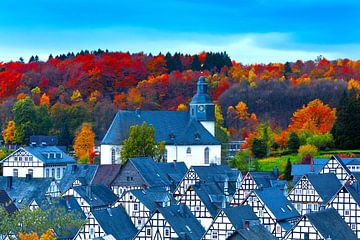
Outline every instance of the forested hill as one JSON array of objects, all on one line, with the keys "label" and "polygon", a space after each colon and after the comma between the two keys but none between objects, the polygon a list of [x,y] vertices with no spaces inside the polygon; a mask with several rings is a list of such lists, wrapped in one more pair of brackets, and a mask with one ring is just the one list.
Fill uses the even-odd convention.
[{"label": "forested hill", "polygon": [[33,57],[26,64],[22,59],[17,62],[0,63],[0,128],[5,129],[9,121],[14,120],[13,109],[16,102],[23,102],[30,110],[20,114],[25,118],[31,119],[22,131],[22,141],[32,134],[56,134],[60,136],[60,144],[72,145],[76,129],[84,122],[91,122],[97,139],[101,140],[117,109],[134,109],[140,107],[144,109],[185,109],[195,91],[195,85],[199,75],[204,75],[209,83],[209,91],[215,101],[218,101],[224,116],[224,125],[237,131],[243,127],[241,120],[228,113],[241,101],[247,105],[247,111],[256,115],[257,119],[267,119],[275,126],[282,128],[286,127],[293,112],[311,100],[318,98],[332,107],[336,107],[343,91],[353,87],[360,90],[360,61],[345,59],[330,61],[324,58],[304,62],[300,60],[293,63],[280,63],[244,65],[231,60],[226,53],[201,53],[197,55],[170,54],[153,56],[141,53],[131,54],[123,52],[111,52],[98,50],[93,52],[83,51],[77,54],[70,53],[66,55],[52,56],[45,62],[39,61],[37,56]]}]

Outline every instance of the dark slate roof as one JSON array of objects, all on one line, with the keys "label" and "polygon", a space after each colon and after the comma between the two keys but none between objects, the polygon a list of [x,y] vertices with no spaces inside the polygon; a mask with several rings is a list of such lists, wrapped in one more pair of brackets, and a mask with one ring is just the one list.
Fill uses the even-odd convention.
[{"label": "dark slate roof", "polygon": [[[291,173],[292,176],[301,176],[305,174],[311,173],[311,164],[292,164],[292,168]],[[313,167],[314,173],[318,174],[322,169],[326,163],[324,164],[314,164]]]},{"label": "dark slate roof", "polygon": [[[56,146],[44,146],[38,147],[28,146],[23,148],[26,151],[33,155],[40,160],[46,164],[69,164],[77,162]],[[60,153],[62,157],[58,157],[60,156],[56,154],[54,158],[48,158],[47,155],[48,153]]]},{"label": "dark slate roof", "polygon": [[222,210],[228,218],[231,223],[234,227],[236,229],[240,229],[244,227],[245,220],[246,221],[259,221],[259,219],[255,213],[254,212],[251,206],[247,205],[241,205],[243,206],[231,207],[223,208]]},{"label": "dark slate roof", "polygon": [[170,183],[171,181],[171,185],[170,187],[172,192],[174,191],[177,186],[181,181],[187,172],[189,170],[184,162],[160,162],[162,163],[157,163],[159,170],[163,176],[167,177]]},{"label": "dark slate roof", "polygon": [[[264,171],[262,172],[249,172],[249,173],[255,182],[258,187],[265,187],[263,188],[273,187],[273,185],[279,185],[274,183],[276,183],[277,182],[272,182],[278,180],[278,176],[273,172],[275,171]],[[282,189],[285,187],[281,184],[286,184],[286,182],[279,182],[281,183],[280,186],[283,186]],[[279,183],[278,181],[277,183]]]},{"label": "dark slate roof", "polygon": [[221,209],[222,208],[227,206],[227,200],[223,192],[216,183],[198,183],[196,184],[191,186],[188,188],[193,188],[196,194],[201,200],[208,210],[214,219],[216,217]]},{"label": "dark slate roof", "polygon": [[42,143],[44,143],[48,146],[57,146],[58,142],[58,138],[57,136],[45,135],[32,135],[34,136],[30,136],[30,140],[29,141],[31,145],[35,145],[38,146],[45,145]]},{"label": "dark slate roof", "polygon": [[184,239],[180,235],[185,234],[185,239],[191,239],[196,240],[201,239],[205,232],[206,231],[190,210],[186,205],[181,204],[179,205],[174,205],[167,207],[157,209],[178,235],[180,239]]},{"label": "dark slate roof", "polygon": [[352,175],[354,179],[354,180],[359,181],[360,179],[360,172],[352,172],[351,176]]},{"label": "dark slate roof", "polygon": [[337,192],[338,192],[342,185],[341,184],[335,174],[331,173],[326,173],[328,174],[309,174],[305,175],[315,189],[316,191],[322,199],[325,205]]},{"label": "dark slate roof", "polygon": [[208,95],[207,90],[207,84],[204,77],[202,76],[200,76],[197,83],[197,91],[195,95],[194,95],[190,104],[213,104],[213,103],[210,96]]},{"label": "dark slate roof", "polygon": [[350,170],[348,168],[344,162],[345,161],[343,160],[347,161],[347,158],[344,158],[344,160],[341,158],[337,155],[333,155],[331,158],[331,159],[333,158],[337,159],[339,163],[345,170],[349,175],[351,174]]},{"label": "dark slate roof", "polygon": [[230,195],[234,194],[236,190],[236,185],[237,179],[242,177],[240,171],[236,169],[233,169],[226,165],[221,165],[211,164],[208,166],[192,166],[192,168],[196,173],[200,179],[202,183],[215,183],[220,187],[218,188],[223,189],[225,181],[228,181],[228,191]]},{"label": "dark slate roof", "polygon": [[0,190],[0,207],[4,207],[7,213],[10,214],[15,213],[13,212],[17,211],[17,208],[5,190]]},{"label": "dark slate roof", "polygon": [[110,188],[104,185],[90,185],[86,186],[77,186],[73,188],[90,206],[91,207],[99,207],[108,206],[114,203],[118,198],[112,191]]},{"label": "dark slate roof", "polygon": [[92,181],[92,184],[103,184],[109,187],[118,175],[120,171],[121,167],[121,165],[119,164],[108,164],[106,165],[99,165],[97,169],[94,177]]},{"label": "dark slate roof", "polygon": [[133,195],[143,204],[152,212],[156,211],[159,207],[162,207],[162,203],[167,202],[165,201],[170,201],[171,204],[176,204],[176,201],[172,195],[172,194],[167,191],[163,190],[154,190],[150,189],[144,190],[136,189],[138,190],[130,190],[129,192]]},{"label": "dark slate roof", "polygon": [[110,208],[106,209],[94,210],[92,213],[96,220],[97,220],[101,227],[107,235],[111,234],[115,239],[120,240],[128,240],[132,239],[136,235],[137,231],[135,227],[130,218],[122,207],[118,207],[116,208]]},{"label": "dark slate roof", "polygon": [[343,162],[347,165],[360,165],[360,158],[342,158]]},{"label": "dark slate roof", "polygon": [[241,229],[234,232],[228,239],[231,240],[276,240],[277,238],[270,233],[263,225],[257,225],[253,226],[248,227],[250,228],[245,229]]},{"label": "dark slate roof", "polygon": [[[53,179],[49,178],[28,178],[12,177],[8,177],[0,176],[0,189],[4,189],[17,207],[19,208],[24,206],[28,206],[34,199],[37,202],[41,202],[44,198],[48,189],[53,181]],[[9,181],[12,182],[10,190],[8,187]]]},{"label": "dark slate roof", "polygon": [[276,188],[263,188],[259,189],[255,189],[254,192],[265,205],[270,212],[274,215],[277,221],[285,220],[287,219],[299,217],[300,215],[298,212],[289,200],[284,196],[283,192]]},{"label": "dark slate roof", "polygon": [[159,168],[157,164],[152,158],[148,157],[136,157],[134,158],[129,158],[127,162],[127,164],[131,163],[136,168],[139,173],[148,184],[148,187],[164,187],[169,186],[172,184]]},{"label": "dark slate roof", "polygon": [[65,192],[72,187],[72,185],[76,180],[80,181],[82,185],[86,185],[91,184],[95,174],[98,167],[98,165],[82,164],[70,164],[66,166],[66,168],[65,173],[59,184],[60,190],[63,194]]},{"label": "dark slate roof", "polygon": [[325,238],[329,237],[333,240],[342,240],[347,239],[345,240],[358,239],[354,233],[348,225],[344,221],[335,209],[330,208],[318,212],[310,213],[305,215],[309,220],[318,232]]},{"label": "dark slate roof", "polygon": [[[180,111],[135,111],[119,110],[116,115],[104,138],[103,139],[101,144],[116,145],[121,145],[125,139],[129,138],[129,130],[132,125],[140,125],[145,122],[149,125],[153,125],[155,132],[155,139],[157,142],[164,141],[169,145],[175,144],[178,145],[220,145],[220,143],[196,120],[190,119],[190,115],[188,112]],[[200,138],[194,137],[197,132],[200,136]],[[175,138],[171,137],[175,135]]]},{"label": "dark slate roof", "polygon": [[354,199],[359,206],[360,204],[360,187],[358,182],[356,182],[351,185],[344,185],[343,188],[345,188],[350,194]]}]

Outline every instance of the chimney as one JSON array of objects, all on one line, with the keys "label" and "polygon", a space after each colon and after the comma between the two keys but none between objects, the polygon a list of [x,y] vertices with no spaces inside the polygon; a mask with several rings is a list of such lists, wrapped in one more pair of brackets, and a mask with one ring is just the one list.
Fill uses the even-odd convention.
[{"label": "chimney", "polygon": [[12,180],[13,182],[12,176],[9,176],[6,178],[7,182],[6,180],[7,185],[7,189],[10,190],[11,190],[12,186]]},{"label": "chimney", "polygon": [[226,198],[223,198],[222,203],[222,207],[223,209],[226,208],[226,204],[227,206],[226,202]]},{"label": "chimney", "polygon": [[141,111],[141,109],[140,108],[136,108],[135,113],[138,117],[140,117]]},{"label": "chimney", "polygon": [[68,195],[66,195],[66,204],[68,209],[71,209],[70,200],[70,196]]},{"label": "chimney", "polygon": [[312,157],[311,156],[310,163],[310,172],[313,173],[314,173],[314,162]]},{"label": "chimney", "polygon": [[274,167],[273,172],[276,178],[280,177],[279,176],[279,169],[276,167]]},{"label": "chimney", "polygon": [[244,225],[244,229],[248,229],[250,226],[250,222],[246,220],[245,219]]},{"label": "chimney", "polygon": [[229,195],[228,186],[228,177],[226,177],[224,183],[224,195],[227,196]]}]

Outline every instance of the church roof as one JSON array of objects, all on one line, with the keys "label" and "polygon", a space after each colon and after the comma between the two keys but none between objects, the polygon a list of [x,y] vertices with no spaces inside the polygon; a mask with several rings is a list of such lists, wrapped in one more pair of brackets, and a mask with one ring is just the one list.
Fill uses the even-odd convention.
[{"label": "church roof", "polygon": [[220,145],[219,141],[197,121],[190,118],[190,113],[183,111],[141,111],[139,110],[135,111],[121,110],[118,111],[101,144],[110,145],[122,145],[123,141],[129,137],[129,131],[131,126],[136,125],[140,125],[145,122],[149,125],[153,125],[155,132],[155,138],[156,142],[163,141],[168,145]]},{"label": "church roof", "polygon": [[194,95],[190,104],[213,104],[213,103],[210,96],[207,93],[207,84],[204,77],[202,76],[200,76],[198,81],[197,84],[197,93]]}]

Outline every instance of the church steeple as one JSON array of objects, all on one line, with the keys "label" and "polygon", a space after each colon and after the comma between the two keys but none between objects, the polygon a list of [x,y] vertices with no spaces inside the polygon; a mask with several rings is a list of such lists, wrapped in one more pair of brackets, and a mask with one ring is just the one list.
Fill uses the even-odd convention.
[{"label": "church steeple", "polygon": [[207,84],[204,77],[202,76],[198,78],[197,87],[197,93],[193,96],[192,100],[189,105],[190,105],[190,117],[202,123],[209,131],[209,132],[213,133],[212,127],[208,128],[207,126],[215,121],[214,104],[211,99],[207,92]]}]

